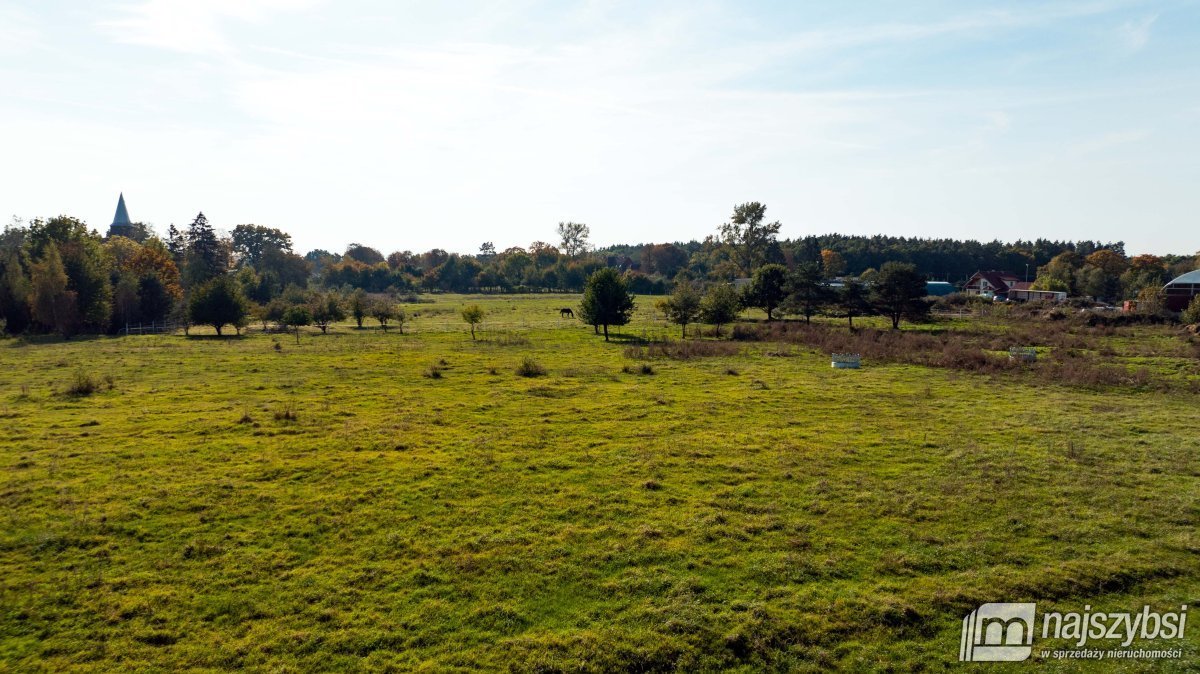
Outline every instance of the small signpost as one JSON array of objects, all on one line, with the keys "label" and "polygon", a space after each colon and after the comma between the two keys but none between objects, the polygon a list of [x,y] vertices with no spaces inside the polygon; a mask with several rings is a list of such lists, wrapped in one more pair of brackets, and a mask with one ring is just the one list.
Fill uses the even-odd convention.
[{"label": "small signpost", "polygon": [[838,369],[860,369],[861,362],[861,358],[860,354],[843,354],[833,353],[832,358],[831,367]]}]

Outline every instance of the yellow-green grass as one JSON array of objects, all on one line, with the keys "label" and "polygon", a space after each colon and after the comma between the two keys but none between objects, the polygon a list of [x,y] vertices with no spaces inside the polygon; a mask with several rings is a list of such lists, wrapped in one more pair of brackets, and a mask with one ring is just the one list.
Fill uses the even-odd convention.
[{"label": "yellow-green grass", "polygon": [[[833,371],[827,356],[787,345],[745,344],[735,356],[654,362],[644,375],[619,338],[607,344],[587,326],[557,316],[576,296],[495,297],[444,296],[416,306],[403,334],[338,325],[331,331],[225,339],[164,336],[0,343],[0,416],[6,427],[0,457],[0,671],[155,671],[252,669],[270,671],[486,670],[555,671],[957,669],[960,620],[977,604],[992,601],[1038,601],[1040,609],[1176,610],[1200,594],[1197,434],[1200,400],[1195,394],[1065,388],[899,364]],[[1100,667],[1144,671],[1194,667],[1200,630],[1191,627],[1176,663],[1109,662]],[[640,298],[637,320],[622,330],[626,337],[677,333],[652,314],[653,298]],[[475,343],[456,310],[476,301],[489,311]],[[96,379],[100,390],[84,397],[65,393],[78,372]],[[520,377],[515,368],[528,356],[548,370],[543,377]],[[1052,663],[1064,671],[1092,670],[1096,664]]]}]

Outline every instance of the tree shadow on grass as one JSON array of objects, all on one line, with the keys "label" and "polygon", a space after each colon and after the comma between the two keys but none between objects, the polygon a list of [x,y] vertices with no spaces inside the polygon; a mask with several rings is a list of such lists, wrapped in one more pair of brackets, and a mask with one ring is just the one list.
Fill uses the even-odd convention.
[{"label": "tree shadow on grass", "polygon": [[110,337],[117,337],[121,335],[87,334],[81,334],[66,338],[59,335],[48,334],[42,335],[23,334],[0,339],[0,343],[16,348],[21,348],[29,346],[81,343],[96,341]]},{"label": "tree shadow on grass", "polygon": [[231,334],[219,335],[186,335],[185,338],[190,341],[238,341],[246,339],[246,335]]},{"label": "tree shadow on grass", "polygon": [[[609,342],[618,343],[624,345],[644,345],[654,343],[660,340],[656,340],[639,335],[627,334],[617,334],[610,331],[609,336]],[[603,339],[603,333],[599,336]]]}]

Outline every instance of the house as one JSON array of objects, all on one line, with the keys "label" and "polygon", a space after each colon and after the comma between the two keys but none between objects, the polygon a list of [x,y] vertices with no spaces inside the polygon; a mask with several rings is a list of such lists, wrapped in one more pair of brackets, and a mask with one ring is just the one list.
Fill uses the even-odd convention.
[{"label": "house", "polygon": [[1008,301],[1050,301],[1061,302],[1067,300],[1067,292],[1061,291],[1035,290],[1031,288],[1032,284],[1031,282],[1018,281],[1010,286],[1007,296]]},{"label": "house", "polygon": [[1188,307],[1195,296],[1200,295],[1200,269],[1182,275],[1169,282],[1163,289],[1166,307],[1173,311],[1182,311]]},{"label": "house", "polygon": [[1021,280],[1017,276],[1008,272],[994,271],[978,271],[964,285],[963,293],[970,295],[978,295],[991,298],[1006,299],[1010,288]]}]

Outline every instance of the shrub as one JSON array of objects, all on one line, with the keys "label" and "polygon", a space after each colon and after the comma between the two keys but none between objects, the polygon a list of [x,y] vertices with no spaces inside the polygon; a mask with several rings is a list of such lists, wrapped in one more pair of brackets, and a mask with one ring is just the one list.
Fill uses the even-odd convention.
[{"label": "shrub", "polygon": [[639,359],[660,358],[668,358],[676,360],[689,360],[694,358],[707,357],[729,356],[736,355],[742,347],[734,343],[719,341],[701,341],[697,340],[679,341],[668,340],[662,342],[654,343],[644,346],[630,346],[624,351],[627,357]]},{"label": "shrub", "polygon": [[88,396],[96,392],[100,387],[98,382],[90,375],[81,371],[77,371],[66,389],[66,395],[74,397],[81,397]]},{"label": "shrub", "polygon": [[1196,295],[1192,300],[1188,307],[1182,312],[1182,319],[1185,324],[1200,324],[1200,295]]},{"label": "shrub", "polygon": [[522,362],[516,369],[516,375],[524,377],[536,377],[546,375],[546,369],[531,358],[525,358]]}]

